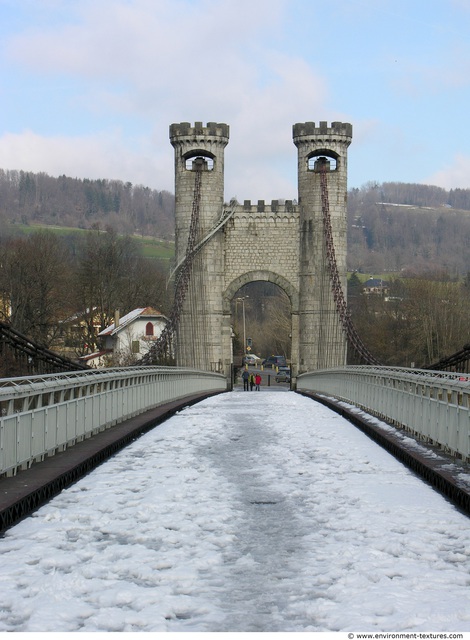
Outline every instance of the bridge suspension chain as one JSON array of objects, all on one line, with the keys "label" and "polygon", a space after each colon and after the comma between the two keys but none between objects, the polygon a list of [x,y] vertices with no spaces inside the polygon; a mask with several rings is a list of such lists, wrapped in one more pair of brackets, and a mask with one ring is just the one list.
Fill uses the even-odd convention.
[{"label": "bridge suspension chain", "polygon": [[369,351],[365,346],[359,336],[352,322],[346,299],[342,287],[337,265],[335,251],[329,206],[327,175],[326,166],[321,166],[320,171],[321,199],[322,205],[322,212],[327,262],[330,278],[332,293],[343,330],[350,345],[363,361],[367,364],[381,364]]},{"label": "bridge suspension chain", "polygon": [[[228,209],[223,209],[221,216],[219,219],[205,237],[196,244],[193,249],[193,258],[197,252],[198,253],[209,240],[214,236],[217,231],[227,224],[228,220],[234,215],[238,203],[236,199],[232,198]],[[169,282],[187,260],[186,254],[175,267],[170,274],[168,281]]]},{"label": "bridge suspension chain", "polygon": [[430,365],[422,365],[420,368],[424,369],[442,371],[452,371],[470,374],[470,343],[463,345],[462,349],[447,357],[443,358],[439,361]]},{"label": "bridge suspension chain", "polygon": [[169,320],[156,342],[142,358],[137,364],[140,365],[145,365],[169,362],[173,357],[173,341],[179,321],[184,301],[188,290],[192,269],[194,256],[197,252],[196,244],[196,240],[199,227],[199,220],[201,191],[202,171],[195,171],[195,182],[190,225],[186,250],[185,254],[185,258],[177,272],[175,284],[175,295],[172,309],[170,313]]},{"label": "bridge suspension chain", "polygon": [[54,373],[81,370],[85,370],[90,368],[86,365],[59,355],[39,344],[17,331],[10,325],[0,320],[0,359],[3,364],[7,363],[9,368],[13,369],[18,368],[22,373],[9,374],[9,378],[15,375],[23,375],[26,370],[31,374]]}]

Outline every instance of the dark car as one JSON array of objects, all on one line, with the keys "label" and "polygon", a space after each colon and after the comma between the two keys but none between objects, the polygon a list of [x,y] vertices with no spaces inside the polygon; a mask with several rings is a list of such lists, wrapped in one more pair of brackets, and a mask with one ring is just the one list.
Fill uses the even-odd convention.
[{"label": "dark car", "polygon": [[280,355],[276,356],[271,356],[264,360],[262,365],[266,368],[271,368],[273,369],[277,367],[285,367],[288,365],[284,356],[278,356]]},{"label": "dark car", "polygon": [[291,375],[290,370],[286,369],[288,370],[283,369],[278,372],[275,377],[275,381],[278,383],[281,382],[285,382],[290,383],[291,379]]}]

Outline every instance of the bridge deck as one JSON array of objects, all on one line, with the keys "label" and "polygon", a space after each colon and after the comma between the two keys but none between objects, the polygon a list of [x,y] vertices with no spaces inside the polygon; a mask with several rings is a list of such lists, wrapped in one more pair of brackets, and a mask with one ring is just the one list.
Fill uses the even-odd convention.
[{"label": "bridge deck", "polygon": [[[163,405],[85,440],[66,450],[48,458],[29,469],[9,478],[0,478],[0,532],[15,524],[68,486],[75,482],[143,433],[185,406],[198,402],[211,394],[200,394]],[[465,512],[470,514],[470,469],[468,464],[461,463],[435,447],[416,443],[413,439],[398,430],[388,429],[378,421],[342,403],[306,393],[313,398],[340,413],[393,455],[428,482]]]},{"label": "bridge deck", "polygon": [[79,479],[145,432],[161,422],[182,408],[204,399],[212,394],[196,394],[160,406],[150,411],[146,412],[80,442],[11,477],[0,478],[0,532],[11,526]]},{"label": "bridge deck", "polygon": [[345,403],[306,391],[305,395],[338,412],[395,457],[424,479],[466,513],[470,515],[470,464],[460,461],[437,446],[426,444],[414,438],[405,431],[386,424]]},{"label": "bridge deck", "polygon": [[189,407],[145,434],[0,538],[0,631],[158,632],[361,631],[470,631],[468,576],[470,569],[470,532],[466,516],[343,418],[322,405],[297,394],[264,389],[260,392],[225,393]]}]

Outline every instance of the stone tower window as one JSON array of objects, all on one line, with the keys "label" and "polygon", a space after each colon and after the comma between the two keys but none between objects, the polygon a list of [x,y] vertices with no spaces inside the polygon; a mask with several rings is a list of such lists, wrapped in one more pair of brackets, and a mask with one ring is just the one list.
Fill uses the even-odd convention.
[{"label": "stone tower window", "polygon": [[322,167],[326,166],[326,170],[331,172],[337,170],[339,164],[339,160],[338,156],[332,154],[332,152],[317,151],[308,158],[308,170],[310,171],[319,172]]},{"label": "stone tower window", "polygon": [[185,166],[186,170],[191,171],[212,171],[214,168],[214,157],[200,152],[193,152],[185,156]]},{"label": "stone tower window", "polygon": [[154,335],[154,327],[151,321],[146,324],[145,333],[145,335],[149,337]]}]

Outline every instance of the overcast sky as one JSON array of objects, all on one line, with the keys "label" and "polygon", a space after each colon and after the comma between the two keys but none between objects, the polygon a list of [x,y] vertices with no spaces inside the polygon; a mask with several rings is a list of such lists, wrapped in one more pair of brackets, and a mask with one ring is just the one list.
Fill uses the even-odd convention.
[{"label": "overcast sky", "polygon": [[173,150],[167,134],[171,122],[224,122],[230,126],[230,141],[225,152],[225,198],[257,199],[297,198],[297,150],[292,141],[292,125],[298,122],[341,121],[353,124],[353,140],[349,150],[348,187],[360,187],[370,181],[395,181],[434,184],[447,188],[470,188],[470,0],[0,0],[0,167],[76,177],[116,179],[174,192]]}]

